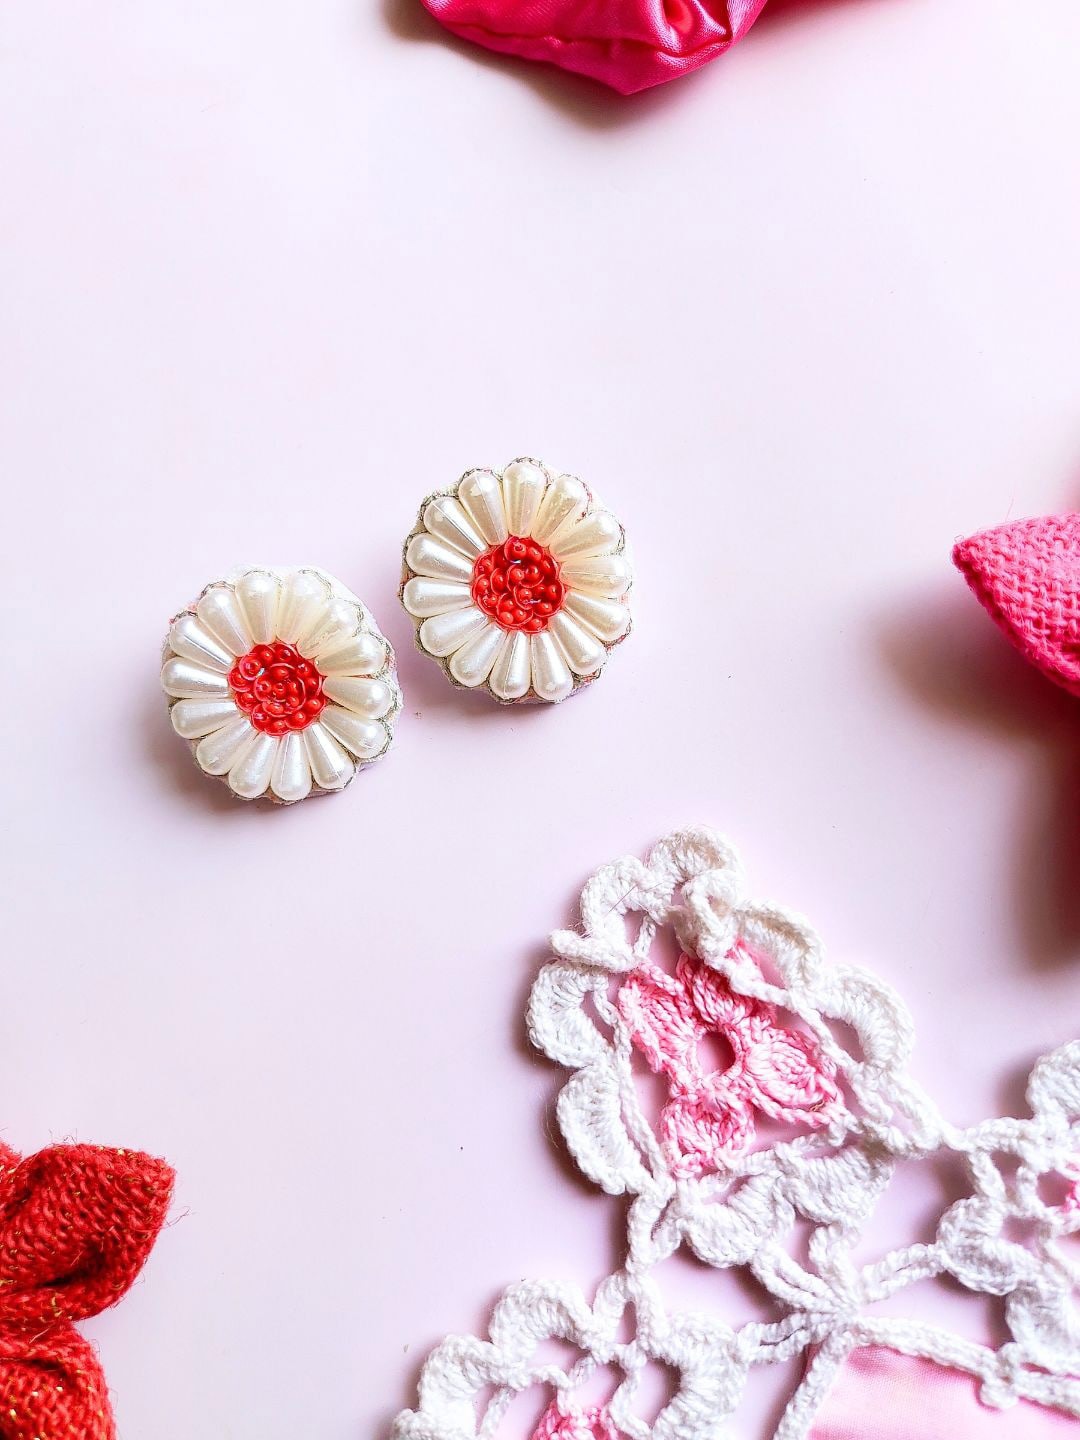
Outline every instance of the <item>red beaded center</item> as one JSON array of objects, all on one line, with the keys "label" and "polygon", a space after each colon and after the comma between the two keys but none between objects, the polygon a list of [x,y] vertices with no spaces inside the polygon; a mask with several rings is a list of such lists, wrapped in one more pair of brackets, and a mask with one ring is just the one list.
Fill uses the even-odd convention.
[{"label": "red beaded center", "polygon": [[558,563],[546,547],[531,539],[509,536],[505,542],[489,549],[476,560],[473,571],[472,594],[475,603],[504,629],[536,633],[546,628],[551,619],[563,606],[565,594]]},{"label": "red beaded center", "polygon": [[267,734],[279,735],[304,729],[317,719],[327,702],[323,692],[323,676],[312,662],[301,655],[294,645],[279,642],[258,645],[237,661],[228,676],[236,704],[245,712],[255,728]]}]

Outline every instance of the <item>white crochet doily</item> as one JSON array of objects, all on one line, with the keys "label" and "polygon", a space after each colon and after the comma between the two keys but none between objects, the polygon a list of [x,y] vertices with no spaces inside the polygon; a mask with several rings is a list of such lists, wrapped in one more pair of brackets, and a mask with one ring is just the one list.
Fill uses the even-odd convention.
[{"label": "white crochet doily", "polygon": [[[913,1036],[911,1019],[894,993],[867,971],[827,964],[819,939],[800,918],[747,899],[736,852],[708,830],[689,829],[663,839],[645,862],[629,857],[602,868],[583,888],[580,929],[552,936],[554,956],[535,981],[527,1019],[534,1044],[572,1072],[557,1102],[560,1129],[581,1170],[611,1195],[630,1195],[624,1267],[601,1283],[591,1305],[578,1290],[542,1281],[514,1284],[496,1306],[488,1339],[454,1336],[440,1344],[423,1367],[417,1408],[397,1416],[394,1440],[464,1440],[494,1436],[514,1397],[538,1385],[550,1393],[538,1440],[716,1440],[729,1435],[750,1368],[807,1356],[806,1369],[775,1430],[775,1440],[806,1437],[836,1370],[856,1347],[881,1346],[960,1369],[977,1378],[982,1403],[1004,1408],[1024,1397],[1080,1417],[1080,1270],[1061,1239],[1080,1230],[1080,1040],[1039,1059],[1027,1084],[1031,1119],[995,1119],[964,1129],[954,1127],[906,1072]],[[854,1249],[899,1161],[926,1161],[948,1151],[964,1161],[972,1192],[942,1213],[934,1238],[857,1263]],[[722,1313],[675,1313],[663,1300],[654,1269],[682,1247],[716,1269],[745,1267],[777,1302],[782,1319],[728,1326]],[[938,1275],[1003,1302],[1009,1341],[993,1350],[916,1319],[876,1313],[877,1303]],[[676,1372],[676,1392],[651,1424],[634,1409],[643,1370],[657,1363]],[[603,1406],[582,1399],[599,1367],[614,1369],[621,1382]],[[659,1118],[642,1079],[650,1070],[667,1082]],[[707,1035],[726,1047],[720,1066],[701,1059]],[[809,1250],[798,1260],[786,1241],[808,1224]],[[575,1349],[570,1363],[550,1360],[554,1339]]]}]

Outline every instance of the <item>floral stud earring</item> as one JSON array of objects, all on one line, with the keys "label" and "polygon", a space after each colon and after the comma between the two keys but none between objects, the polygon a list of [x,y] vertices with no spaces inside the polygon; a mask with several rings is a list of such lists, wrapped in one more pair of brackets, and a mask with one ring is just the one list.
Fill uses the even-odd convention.
[{"label": "floral stud earring", "polygon": [[283,570],[259,568],[239,571],[206,587],[197,601],[174,618],[164,647],[162,677],[174,730],[190,745],[198,766],[208,775],[223,779],[242,800],[263,797],[290,804],[314,794],[343,789],[358,771],[388,750],[401,703],[393,652],[365,606],[337,580],[318,569]]},{"label": "floral stud earring", "polygon": [[485,469],[469,470],[453,488],[429,496],[421,507],[416,526],[405,542],[401,602],[415,621],[417,648],[438,662],[452,683],[470,689],[485,689],[498,702],[562,701],[598,677],[614,646],[626,637],[632,625],[627,596],[632,580],[623,528],[614,516],[599,506],[580,479],[551,471],[536,460],[521,457],[500,473]]}]

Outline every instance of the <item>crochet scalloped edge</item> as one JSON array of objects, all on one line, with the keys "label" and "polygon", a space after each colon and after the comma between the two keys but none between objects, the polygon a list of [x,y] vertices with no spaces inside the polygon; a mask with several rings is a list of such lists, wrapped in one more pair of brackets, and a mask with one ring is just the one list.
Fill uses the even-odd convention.
[{"label": "crochet scalloped edge", "polygon": [[[558,1101],[558,1122],[576,1164],[608,1194],[630,1194],[624,1265],[600,1284],[591,1303],[575,1287],[536,1280],[512,1285],[495,1307],[488,1340],[453,1335],[435,1349],[422,1371],[417,1408],[396,1417],[393,1440],[488,1440],[519,1393],[541,1385],[551,1398],[533,1440],[722,1440],[753,1367],[805,1356],[805,1371],[774,1432],[774,1440],[805,1440],[842,1362],[857,1347],[881,1346],[974,1375],[982,1404],[1005,1409],[1023,1398],[1080,1417],[1080,1274],[1058,1243],[1080,1229],[1080,1041],[1074,1040],[1036,1062],[1028,1083],[1030,1117],[954,1127],[906,1071],[914,1035],[909,1014],[890,988],[866,971],[828,964],[818,937],[800,918],[746,898],[737,853],[708,829],[688,829],[665,837],[645,861],[627,857],[597,871],[582,891],[580,926],[552,935],[554,958],[539,971],[527,1019],[532,1042],[571,1073]],[[929,1163],[948,1153],[963,1161],[972,1193],[945,1208],[932,1243],[910,1243],[863,1264],[852,1256],[899,1161]],[[723,1105],[762,1105],[780,1086],[794,1134],[754,1149],[736,1129],[663,1130],[647,1120],[635,1076],[642,1060],[669,1078],[673,1104],[695,1094]],[[683,1247],[717,1270],[745,1267],[773,1298],[781,1318],[730,1327],[721,1314],[683,1313],[666,1304],[655,1267]],[[936,1277],[949,1277],[973,1294],[1000,1298],[1011,1339],[994,1350],[913,1318],[875,1313],[876,1303]],[[729,1031],[738,1071],[741,1045],[765,1044],[751,1059],[749,1087],[691,1065],[682,1023]],[[650,1424],[633,1407],[643,1370],[653,1361],[673,1368],[679,1379],[675,1395]],[[667,973],[658,1009],[646,1025],[620,1000],[628,984]],[[653,944],[659,931],[672,930],[691,965],[673,977],[653,963]],[[840,1101],[811,1123],[800,1105],[823,1075],[834,1076]],[[580,1391],[601,1366],[614,1366],[623,1377],[610,1399],[600,1406]],[[576,1363],[555,1365],[537,1350],[553,1336],[577,1346]],[[812,1227],[807,1260],[796,1259],[785,1242],[800,1219]],[[1014,1223],[1029,1228],[1029,1246],[1010,1238]],[[671,1001],[707,981],[694,1004]]]}]

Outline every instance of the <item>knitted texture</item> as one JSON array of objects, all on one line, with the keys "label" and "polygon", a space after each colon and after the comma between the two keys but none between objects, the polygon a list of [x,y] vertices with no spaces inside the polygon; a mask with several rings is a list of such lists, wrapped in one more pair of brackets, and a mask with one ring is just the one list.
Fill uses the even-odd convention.
[{"label": "knitted texture", "polygon": [[105,1378],[92,1348],[71,1323],[94,1315],[117,1302],[131,1286],[142,1267],[164,1221],[172,1190],[173,1173],[165,1163],[142,1154],[84,1145],[50,1147],[23,1161],[7,1146],[0,1146],[0,1440],[116,1440]]},{"label": "knitted texture", "polygon": [[1000,629],[1031,663],[1074,695],[1080,695],[1080,512],[1023,520],[979,533],[956,544],[953,560]]},{"label": "knitted texture", "polygon": [[[753,1368],[805,1356],[805,1372],[775,1429],[774,1440],[805,1440],[845,1359],[871,1346],[925,1359],[975,1377],[982,1405],[1005,1409],[1022,1398],[1080,1417],[1080,1270],[1063,1241],[1080,1229],[1080,1040],[1037,1061],[1027,1088],[1030,1117],[955,1127],[906,1072],[914,1037],[909,1015],[890,988],[863,970],[827,964],[818,938],[800,918],[747,899],[734,850],[710,832],[694,828],[667,837],[645,863],[629,857],[599,870],[582,891],[580,928],[552,936],[554,956],[534,982],[527,1023],[533,1043],[571,1072],[556,1106],[560,1129],[580,1169],[609,1194],[630,1196],[623,1266],[599,1285],[592,1301],[567,1284],[529,1280],[510,1287],[494,1309],[489,1340],[451,1336],[434,1351],[422,1372],[417,1408],[398,1415],[393,1440],[489,1440],[518,1396],[539,1386],[542,1411],[521,1434],[545,1440],[722,1440]],[[950,1156],[965,1166],[971,1192],[943,1210],[932,1240],[874,1252],[867,1226],[898,1165]],[[745,1269],[773,1300],[777,1319],[732,1326],[718,1313],[681,1312],[666,1301],[659,1266],[683,1248],[715,1270]],[[908,1287],[940,1276],[998,1304],[1010,1338],[995,1349],[896,1312]],[[658,1364],[677,1376],[676,1392],[654,1419],[637,1407],[644,1371]],[[604,1366],[617,1374],[615,1392],[598,1404],[594,1384]],[[657,1119],[655,1075],[666,1083]]]}]

